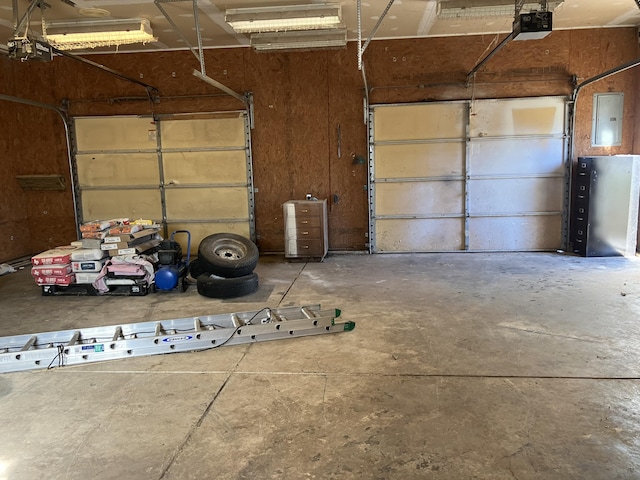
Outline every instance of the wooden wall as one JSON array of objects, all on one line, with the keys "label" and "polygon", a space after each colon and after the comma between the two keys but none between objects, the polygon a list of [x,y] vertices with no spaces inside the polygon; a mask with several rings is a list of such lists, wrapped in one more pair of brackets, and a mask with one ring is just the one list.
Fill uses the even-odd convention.
[{"label": "wooden wall", "polygon": [[[290,198],[303,198],[306,192],[329,200],[330,250],[365,250],[368,226],[367,193],[367,138],[363,115],[363,80],[357,68],[356,45],[351,42],[347,49],[292,53],[258,53],[246,48],[206,50],[207,74],[239,92],[252,91],[255,99],[255,127],[252,138],[258,243],[262,252],[283,251],[283,224],[281,204]],[[482,69],[468,86],[465,74],[503,37],[499,36],[477,36],[371,42],[364,56],[372,103],[388,103],[571,94],[574,74],[579,81],[638,57],[637,32],[636,28],[559,31],[540,41],[511,42]],[[89,58],[161,89],[160,103],[149,103],[144,89],[68,58],[57,58],[50,64],[12,62],[0,56],[0,93],[58,105],[68,98],[70,115],[142,114],[242,109],[242,104],[192,76],[191,72],[200,65],[190,52],[164,52],[151,54],[124,54],[94,55]],[[0,193],[0,262],[73,241],[75,232],[71,192],[22,191],[14,177],[19,174],[62,173],[69,176],[63,125],[56,112],[0,100],[0,118],[3,128],[0,134],[0,167],[3,183]],[[640,104],[637,100],[638,72],[628,71],[597,83],[582,91],[577,107],[576,154],[638,153],[635,118]],[[606,149],[590,148],[592,96],[594,92],[625,91],[624,143],[621,147]]]}]

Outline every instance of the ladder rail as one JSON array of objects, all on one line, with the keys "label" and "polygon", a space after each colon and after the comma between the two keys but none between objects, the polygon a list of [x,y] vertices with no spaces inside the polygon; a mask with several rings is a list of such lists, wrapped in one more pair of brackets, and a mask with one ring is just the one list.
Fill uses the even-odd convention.
[{"label": "ladder rail", "polygon": [[[204,328],[211,326],[215,328],[236,328],[232,320],[232,315],[236,315],[243,325],[248,319],[255,317],[255,322],[263,316],[255,316],[268,309],[263,309],[255,311],[228,314],[206,315],[166,320],[113,325],[37,333],[37,341],[36,346],[51,344],[65,344],[70,342],[76,332],[80,331],[83,338],[95,338],[102,342],[114,337],[116,332],[125,339],[134,336],[155,336],[157,323],[161,323],[165,331],[175,330],[177,332],[191,331],[196,318],[200,320],[201,324]],[[0,337],[0,351],[6,348],[13,350],[22,348],[31,338],[35,334],[25,334],[16,336]],[[299,313],[300,307],[287,307],[270,310],[280,316],[288,315],[301,317]],[[320,311],[320,304],[302,307],[311,311]]]},{"label": "ladder rail", "polygon": [[[284,309],[264,309],[251,312],[193,317],[170,320],[89,328],[14,337],[0,337],[0,372],[21,371],[49,367],[57,358],[59,366],[72,365],[137,356],[204,350],[224,346],[353,330],[355,322],[337,320],[341,312],[337,309],[322,309],[317,305],[309,307],[288,307]],[[23,341],[19,351],[6,351],[2,349],[8,338],[13,346],[19,337]]]}]

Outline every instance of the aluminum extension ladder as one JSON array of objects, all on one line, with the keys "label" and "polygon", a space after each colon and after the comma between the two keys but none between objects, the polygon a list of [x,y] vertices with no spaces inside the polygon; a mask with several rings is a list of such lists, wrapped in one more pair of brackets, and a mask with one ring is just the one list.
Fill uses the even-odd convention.
[{"label": "aluminum extension ladder", "polygon": [[353,330],[356,322],[339,320],[341,312],[337,309],[321,309],[320,304],[300,307],[289,307],[276,309],[266,308],[256,311],[192,317],[139,323],[126,324],[13,336],[0,337],[0,373],[57,367],[132,357],[203,350],[224,346]]}]

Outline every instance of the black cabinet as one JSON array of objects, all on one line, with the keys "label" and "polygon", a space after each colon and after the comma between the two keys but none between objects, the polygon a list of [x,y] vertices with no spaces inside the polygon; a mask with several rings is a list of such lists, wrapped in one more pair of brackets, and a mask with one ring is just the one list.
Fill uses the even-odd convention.
[{"label": "black cabinet", "polygon": [[573,252],[583,256],[635,256],[638,219],[638,206],[640,194],[640,157],[628,155],[601,157],[579,157],[573,176],[570,227],[570,236]]}]

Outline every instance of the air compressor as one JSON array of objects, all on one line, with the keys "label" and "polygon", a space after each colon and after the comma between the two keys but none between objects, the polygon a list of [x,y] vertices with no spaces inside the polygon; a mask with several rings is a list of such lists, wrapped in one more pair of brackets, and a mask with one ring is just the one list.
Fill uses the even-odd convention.
[{"label": "air compressor", "polygon": [[[191,235],[189,231],[183,230],[178,230],[171,233],[170,240],[163,240],[160,244],[158,252],[158,261],[159,267],[155,274],[155,289],[162,291],[170,291],[176,289],[180,284],[182,293],[188,289],[187,275],[190,258],[190,251]],[[183,259],[183,254],[181,245],[175,241],[175,234],[187,234],[187,257],[185,262]]]}]

